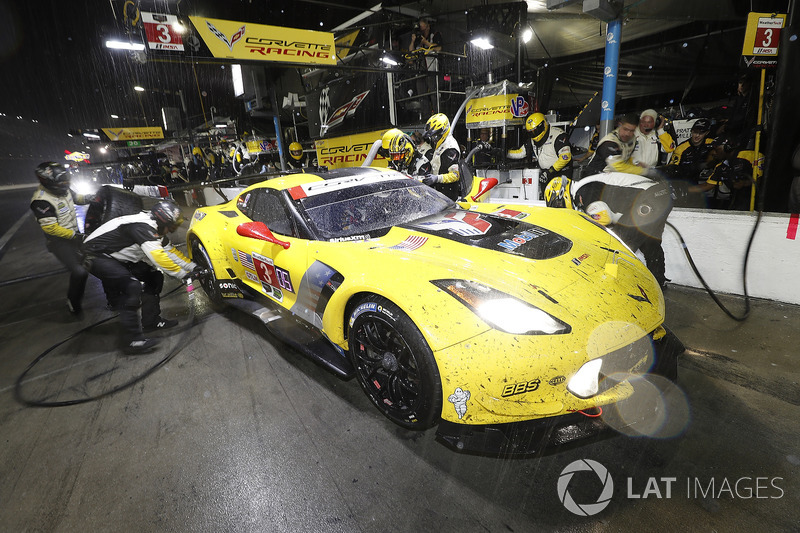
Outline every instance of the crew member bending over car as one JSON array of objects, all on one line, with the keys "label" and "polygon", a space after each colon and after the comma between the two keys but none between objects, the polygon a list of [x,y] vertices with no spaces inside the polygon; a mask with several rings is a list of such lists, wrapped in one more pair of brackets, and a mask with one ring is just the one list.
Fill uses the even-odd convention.
[{"label": "crew member bending over car", "polygon": [[163,286],[163,272],[180,280],[190,275],[201,276],[206,272],[187,258],[170,243],[167,233],[175,231],[184,220],[179,207],[173,201],[163,200],[156,203],[150,211],[115,218],[101,225],[85,240],[86,266],[92,274],[101,280],[114,296],[116,306],[120,308],[120,320],[123,330],[121,338],[123,350],[127,353],[144,353],[158,344],[155,339],[144,338],[143,332],[170,328],[176,326],[178,321],[161,318],[160,293]]},{"label": "crew member bending over car", "polygon": [[423,178],[423,183],[433,187],[441,192],[454,201],[460,196],[460,190],[459,181],[461,177],[459,168],[460,154],[460,148],[452,134],[449,119],[442,113],[431,115],[426,124],[423,138],[431,147],[428,153],[424,154],[431,164],[431,173]]},{"label": "crew member bending over car", "polygon": [[89,203],[93,197],[75,194],[70,188],[70,175],[64,166],[55,162],[44,162],[37,166],[35,173],[40,184],[31,200],[30,207],[45,234],[47,248],[70,272],[67,304],[70,312],[74,314],[80,313],[82,309],[82,300],[88,273],[82,265],[82,259],[80,248],[83,237],[79,230],[75,207],[75,203],[82,204]]},{"label": "crew member bending over car", "polygon": [[634,251],[641,250],[648,268],[662,288],[666,288],[664,253],[661,244],[666,221],[672,209],[671,191],[668,183],[654,181],[644,177],[620,172],[611,172],[586,177],[576,182],[560,177],[553,179],[544,191],[547,207],[565,207],[582,211],[601,224],[614,227],[614,233]]},{"label": "crew member bending over car", "polygon": [[419,176],[423,177],[431,174],[431,164],[416,148],[410,136],[397,128],[393,128],[384,133],[382,140],[382,149],[388,155],[389,163],[389,167],[393,169],[411,176]]}]

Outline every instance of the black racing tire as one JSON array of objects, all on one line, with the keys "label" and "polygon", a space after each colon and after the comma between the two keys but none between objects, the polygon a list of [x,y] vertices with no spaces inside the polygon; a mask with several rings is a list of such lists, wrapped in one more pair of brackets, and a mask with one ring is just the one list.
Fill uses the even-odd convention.
[{"label": "black racing tire", "polygon": [[218,309],[224,306],[224,299],[219,288],[218,280],[211,261],[205,247],[199,239],[195,238],[191,241],[192,256],[192,260],[199,266],[209,271],[209,276],[200,280],[200,284],[207,295],[213,307]]},{"label": "black racing tire", "polygon": [[349,355],[360,385],[373,404],[388,418],[399,426],[413,430],[424,430],[438,423],[442,407],[442,389],[441,380],[433,354],[422,334],[413,322],[401,309],[386,298],[370,295],[355,301],[347,321],[351,325],[348,333]]},{"label": "black racing tire", "polygon": [[142,198],[134,193],[126,191],[117,187],[105,185],[100,188],[96,194],[94,199],[90,203],[86,213],[84,228],[85,235],[88,235],[104,223],[114,218],[126,215],[137,214],[143,210],[143,202]]}]

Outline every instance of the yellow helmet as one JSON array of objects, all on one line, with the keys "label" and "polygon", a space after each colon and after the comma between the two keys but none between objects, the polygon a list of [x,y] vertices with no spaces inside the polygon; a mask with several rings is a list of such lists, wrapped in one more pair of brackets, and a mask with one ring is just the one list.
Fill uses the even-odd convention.
[{"label": "yellow helmet", "polygon": [[302,145],[298,142],[292,142],[289,146],[289,151],[292,158],[299,161],[302,157],[303,153]]},{"label": "yellow helmet", "polygon": [[545,188],[544,195],[547,207],[565,208],[573,209],[573,203],[571,193],[571,180],[563,176],[559,176],[551,180]]},{"label": "yellow helmet", "polygon": [[402,168],[406,168],[410,165],[414,151],[414,146],[408,135],[396,128],[387,131],[382,138],[382,148],[388,152],[390,157],[390,161],[394,162]]},{"label": "yellow helmet", "polygon": [[449,120],[445,114],[442,113],[438,113],[431,116],[427,121],[423,135],[423,139],[431,145],[435,150],[444,141],[450,132],[450,125]]},{"label": "yellow helmet", "polygon": [[549,125],[543,113],[533,113],[526,119],[525,128],[533,142],[538,144],[545,140],[549,129]]},{"label": "yellow helmet", "polygon": [[204,154],[203,153],[202,149],[199,147],[197,146],[193,148],[192,153],[194,155],[199,157],[203,157]]}]

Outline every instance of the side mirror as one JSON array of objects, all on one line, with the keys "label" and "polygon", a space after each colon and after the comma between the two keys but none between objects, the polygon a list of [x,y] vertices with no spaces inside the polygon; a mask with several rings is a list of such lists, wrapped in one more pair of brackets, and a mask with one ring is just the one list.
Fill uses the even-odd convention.
[{"label": "side mirror", "polygon": [[269,242],[279,245],[286,249],[290,247],[291,243],[284,241],[278,240],[263,222],[247,222],[237,226],[237,234],[246,237]]},{"label": "side mirror", "polygon": [[470,201],[477,202],[479,198],[493,188],[498,185],[499,181],[495,178],[485,178],[481,180],[479,185],[479,189],[477,194],[470,197]]}]

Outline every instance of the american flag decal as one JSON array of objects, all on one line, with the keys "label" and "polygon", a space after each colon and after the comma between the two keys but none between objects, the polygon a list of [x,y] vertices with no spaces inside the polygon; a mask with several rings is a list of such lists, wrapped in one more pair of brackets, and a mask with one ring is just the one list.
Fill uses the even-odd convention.
[{"label": "american flag decal", "polygon": [[413,235],[408,237],[402,242],[394,246],[390,247],[390,249],[399,250],[404,250],[411,251],[415,250],[419,248],[426,243],[428,239],[427,237]]},{"label": "american flag decal", "polygon": [[248,254],[240,250],[238,252],[239,260],[243,267],[253,270],[255,270],[255,266],[253,262],[252,257]]}]

